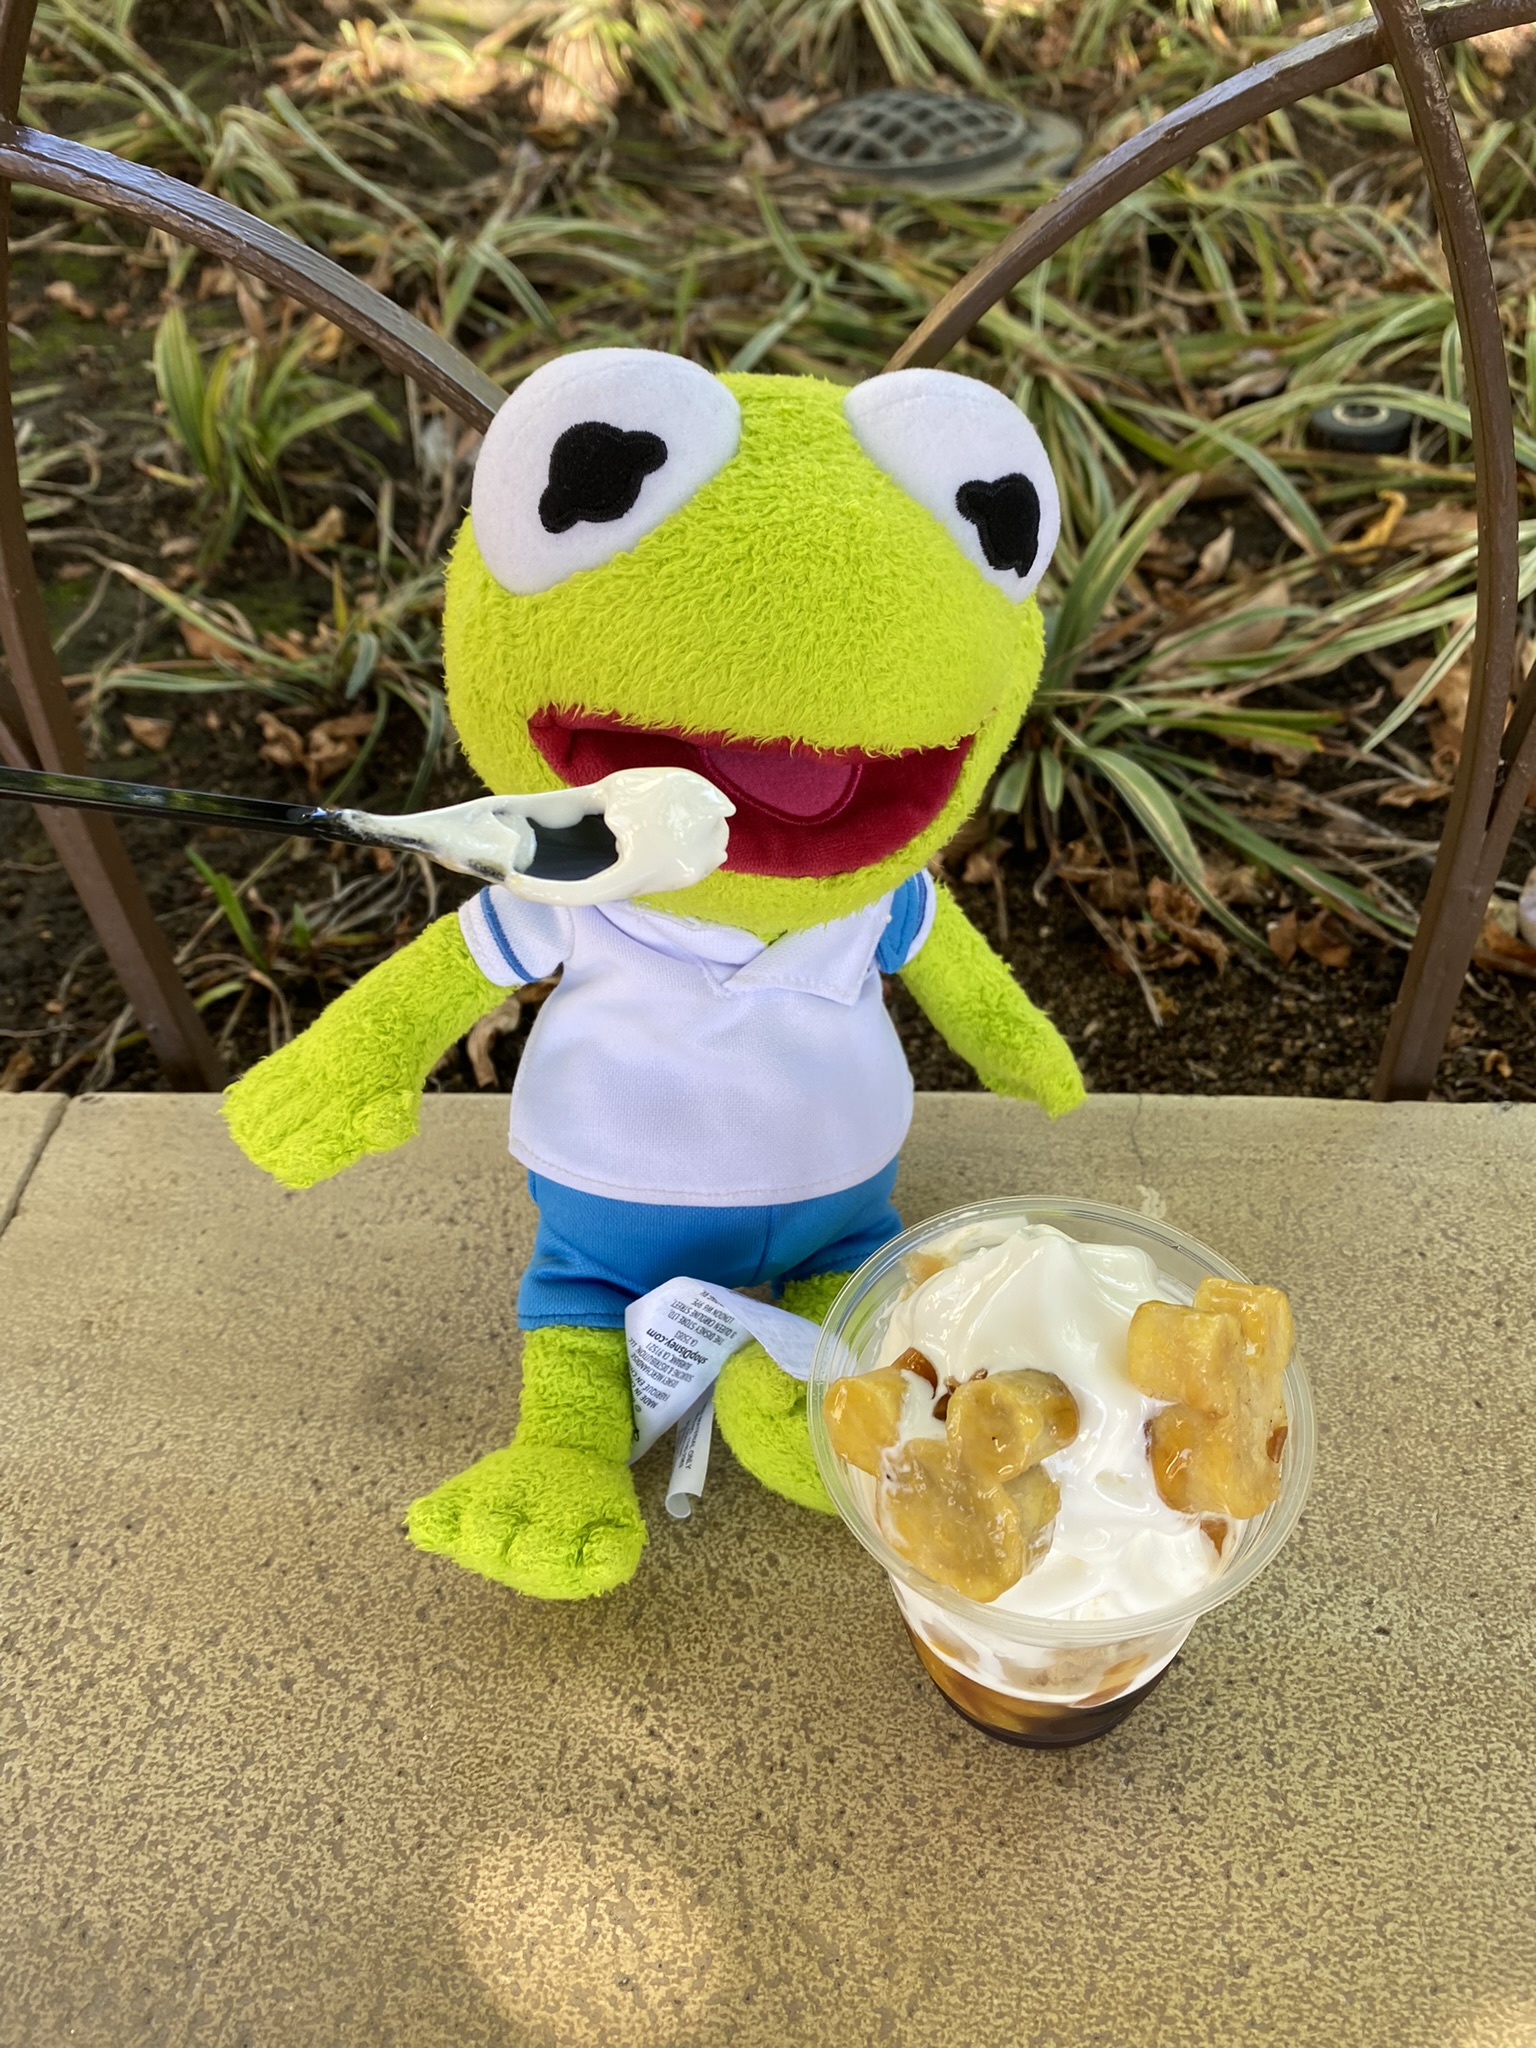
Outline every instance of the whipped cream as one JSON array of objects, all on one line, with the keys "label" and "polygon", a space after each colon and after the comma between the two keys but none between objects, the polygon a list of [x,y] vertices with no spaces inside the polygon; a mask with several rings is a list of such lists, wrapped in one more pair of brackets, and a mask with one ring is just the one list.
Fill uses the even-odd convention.
[{"label": "whipped cream", "polygon": [[[610,902],[687,887],[717,869],[727,856],[728,819],[736,808],[715,785],[687,768],[661,767],[622,769],[592,784],[521,795],[490,796],[431,811],[390,817],[348,809],[335,813],[363,842],[423,853],[446,868],[500,885],[529,900],[574,906]],[[583,880],[558,880],[526,873],[537,852],[537,827],[568,828],[593,815],[602,815],[616,842],[614,863]]]},{"label": "whipped cream", "polygon": [[[1160,1405],[1135,1389],[1125,1372],[1128,1324],[1137,1306],[1150,1299],[1188,1301],[1188,1293],[1159,1274],[1148,1255],[1135,1247],[1079,1244],[1048,1226],[1021,1226],[1001,1242],[985,1245],[966,1232],[923,1249],[954,1262],[917,1285],[892,1311],[877,1364],[892,1364],[911,1346],[931,1360],[940,1382],[961,1383],[976,1373],[1035,1367],[1059,1375],[1078,1401],[1081,1428],[1072,1444],[1043,1461],[1062,1494],[1050,1548],[1036,1567],[989,1605],[994,1610],[1057,1620],[1106,1620],[1143,1614],[1195,1593],[1219,1573],[1222,1560],[1198,1521],[1168,1508],[1157,1493],[1145,1446],[1144,1425]],[[902,1410],[902,1436],[940,1433],[917,1380]]]}]

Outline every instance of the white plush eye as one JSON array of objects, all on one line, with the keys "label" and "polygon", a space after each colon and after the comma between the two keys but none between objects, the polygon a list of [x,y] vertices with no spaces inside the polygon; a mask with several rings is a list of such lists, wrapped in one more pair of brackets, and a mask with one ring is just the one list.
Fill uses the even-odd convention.
[{"label": "white plush eye", "polygon": [[477,460],[471,496],[471,522],[477,548],[496,582],[517,595],[532,595],[628,550],[677,510],[733,456],[740,440],[740,410],[736,398],[714,377],[690,360],[646,350],[598,349],[557,358],[532,374],[495,414]]},{"label": "white plush eye", "polygon": [[953,373],[931,369],[915,369],[874,376],[851,390],[844,401],[844,413],[861,448],[880,469],[939,520],[982,574],[1015,602],[1034,591],[1054,551],[1060,531],[1060,502],[1055,480],[1038,434],[1014,404],[992,387]]}]

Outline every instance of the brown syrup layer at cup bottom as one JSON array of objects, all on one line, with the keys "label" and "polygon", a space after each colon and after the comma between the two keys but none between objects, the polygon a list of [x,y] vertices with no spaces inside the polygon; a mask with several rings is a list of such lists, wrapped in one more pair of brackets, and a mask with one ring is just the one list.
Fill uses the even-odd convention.
[{"label": "brown syrup layer at cup bottom", "polygon": [[1165,1666],[1145,1684],[1110,1700],[1072,1705],[1025,1698],[991,1689],[946,1663],[904,1622],[921,1663],[948,1703],[978,1730],[1005,1742],[1036,1748],[1068,1747],[1094,1740],[1117,1726],[1156,1688],[1172,1664]]}]

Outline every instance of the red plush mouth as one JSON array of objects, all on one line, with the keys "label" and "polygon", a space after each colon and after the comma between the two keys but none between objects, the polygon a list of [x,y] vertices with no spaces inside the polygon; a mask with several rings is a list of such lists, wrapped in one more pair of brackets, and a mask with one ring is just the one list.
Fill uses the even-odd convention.
[{"label": "red plush mouth", "polygon": [[726,871],[799,878],[819,878],[863,868],[897,851],[933,821],[951,795],[971,743],[969,737],[951,748],[916,749],[893,755],[875,755],[855,749],[820,750],[794,741],[730,743],[721,735],[684,736],[680,731],[640,728],[602,714],[570,714],[547,708],[529,720],[530,735],[553,770],[569,785],[588,784],[622,768],[677,765],[704,776],[733,801]]}]

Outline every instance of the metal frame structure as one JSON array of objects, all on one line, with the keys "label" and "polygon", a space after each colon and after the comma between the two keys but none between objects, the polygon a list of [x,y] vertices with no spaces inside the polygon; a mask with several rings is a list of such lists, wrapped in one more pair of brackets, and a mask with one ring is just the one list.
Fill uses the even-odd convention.
[{"label": "metal frame structure", "polygon": [[[1513,419],[1497,295],[1480,210],[1436,52],[1461,40],[1536,20],[1536,0],[1372,0],[1375,18],[1319,36],[1234,75],[1131,138],[1066,186],[945,295],[885,368],[936,364],[1014,286],[1108,208],[1248,123],[1388,63],[1403,90],[1445,249],[1467,374],[1478,511],[1477,610],[1465,743],[1423,913],[1381,1055],[1375,1091],[1380,1100],[1428,1094],[1486,909],[1536,769],[1536,668],[1524,678],[1506,724],[1517,655],[1517,498]],[[217,197],[111,154],[16,126],[21,78],[37,0],[0,0],[0,316],[8,316],[10,187],[17,182],[97,205],[216,255],[335,323],[478,430],[488,424],[504,394],[460,351],[333,261]],[[43,810],[40,815],[163,1068],[182,1087],[220,1086],[219,1061],[112,824],[100,814]],[[0,678],[0,757],[11,765],[84,773],[83,748],[50,638],[25,526],[13,435],[8,354],[0,354],[0,632],[10,679]]]}]

